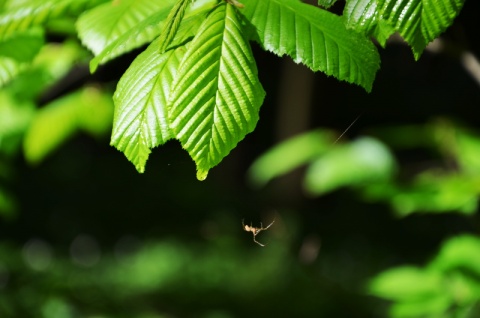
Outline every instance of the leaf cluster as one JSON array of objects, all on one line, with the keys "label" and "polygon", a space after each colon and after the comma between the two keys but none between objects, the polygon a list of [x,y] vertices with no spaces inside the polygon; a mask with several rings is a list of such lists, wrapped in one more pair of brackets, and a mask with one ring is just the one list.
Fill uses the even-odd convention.
[{"label": "leaf cluster", "polygon": [[[235,5],[220,1],[195,1],[181,0],[163,2],[131,1],[101,5],[82,16],[77,25],[81,39],[96,55],[91,64],[92,70],[122,53],[154,40],[130,67],[119,82],[115,96],[116,109],[111,143],[125,154],[142,173],[151,150],[172,138],[178,139],[196,163],[198,179],[204,179],[209,169],[216,165],[255,127],[264,95],[250,47],[249,41],[257,41],[264,49],[281,56],[287,54],[299,63],[303,63],[312,69],[361,86],[370,91],[379,63],[379,55],[369,37],[376,37],[382,45],[394,31],[400,32],[411,45],[417,59],[428,42],[438,35],[450,24],[462,5],[460,0],[437,11],[419,1],[406,2],[392,7],[393,1],[347,1],[343,16],[293,0],[244,1]],[[410,15],[401,14],[401,9],[409,11]],[[425,12],[431,15],[422,16]]]},{"label": "leaf cluster", "polygon": [[21,1],[5,1],[0,14],[0,85],[7,84],[29,65],[42,48],[45,32],[62,30],[80,38],[83,45],[95,54],[89,65],[93,73],[99,66],[125,53],[148,44],[148,48],[138,56],[119,81],[114,97],[115,108],[111,144],[123,152],[139,172],[143,172],[151,150],[171,139],[177,139],[196,163],[198,179],[205,179],[209,170],[220,162],[246,135],[254,130],[265,93],[259,80],[250,42],[255,41],[264,49],[280,56],[287,55],[298,63],[303,63],[311,69],[360,86],[370,92],[381,61],[373,39],[383,47],[390,36],[397,31],[411,46],[417,60],[428,43],[438,36],[451,24],[463,5],[464,0],[347,0],[341,16],[324,9],[333,5],[335,1],[319,1],[320,7],[309,5],[297,0],[254,0],[234,1],[212,0],[168,0],[160,1],[138,0],[47,0],[25,0]]}]

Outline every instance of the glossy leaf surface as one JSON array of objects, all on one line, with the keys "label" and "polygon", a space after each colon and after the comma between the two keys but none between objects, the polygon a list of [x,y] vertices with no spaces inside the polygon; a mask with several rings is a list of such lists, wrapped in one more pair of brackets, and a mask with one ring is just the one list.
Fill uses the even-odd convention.
[{"label": "glossy leaf surface", "polygon": [[258,79],[256,65],[248,42],[242,34],[242,27],[235,8],[231,4],[219,6],[209,15],[192,41],[182,61],[174,83],[171,97],[169,103],[168,115],[171,122],[171,126],[177,138],[196,163],[197,167],[197,178],[201,180],[205,179],[209,169],[218,164],[236,145],[245,135],[253,130],[258,120],[258,112],[265,94]]},{"label": "glossy leaf surface", "polygon": [[281,56],[286,54],[292,57],[295,62],[304,64],[314,71],[321,71],[338,79],[359,85],[370,91],[380,62],[378,53],[373,43],[365,36],[347,29],[341,17],[329,12],[310,5],[304,4],[296,0],[245,0],[245,7],[242,11],[246,18],[253,26],[252,37],[265,49]]}]

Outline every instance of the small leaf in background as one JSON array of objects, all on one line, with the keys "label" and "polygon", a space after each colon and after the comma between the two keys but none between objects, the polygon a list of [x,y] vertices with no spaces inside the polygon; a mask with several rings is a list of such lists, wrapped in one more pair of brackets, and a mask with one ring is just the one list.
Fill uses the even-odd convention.
[{"label": "small leaf in background", "polygon": [[0,39],[4,39],[17,32],[25,31],[33,26],[40,25],[59,17],[72,15],[74,16],[79,14],[86,9],[93,7],[108,0],[47,0],[43,1],[35,1],[9,7],[8,10],[0,13]]},{"label": "small leaf in background", "polygon": [[62,43],[56,43],[46,44],[42,48],[28,68],[23,68],[16,78],[9,83],[8,88],[9,93],[17,99],[21,101],[31,101],[37,99],[39,95],[43,93],[47,87],[64,76],[72,67],[76,63],[85,56],[85,49],[74,41],[66,41]]},{"label": "small leaf in background", "polygon": [[9,95],[5,90],[0,91],[0,154],[10,156],[17,152],[18,147],[21,143],[21,139],[24,133],[31,121],[34,115],[35,109],[33,103],[24,102],[20,103]]},{"label": "small leaf in background", "polygon": [[75,41],[71,40],[67,40],[62,43],[49,43],[44,46],[43,47],[33,62],[33,67],[42,69],[48,72],[49,76],[51,76],[52,80],[57,80],[65,75],[72,67],[76,63],[85,59],[86,55],[86,50]]},{"label": "small leaf in background", "polygon": [[372,295],[395,301],[390,310],[390,316],[394,318],[421,317],[437,317],[448,309],[453,301],[450,297],[449,293],[445,292],[443,276],[440,273],[429,271],[419,268],[407,266],[403,266],[388,270],[376,276],[369,284],[369,291]]},{"label": "small leaf in background", "polygon": [[465,0],[382,0],[380,10],[382,15],[381,18],[387,21],[409,44],[412,48],[415,59],[418,60],[426,46],[443,32],[451,25],[463,6]]},{"label": "small leaf in background", "polygon": [[32,164],[36,164],[43,160],[47,155],[57,148],[64,142],[73,135],[77,127],[77,111],[78,95],[71,95],[66,97],[60,98],[38,111],[25,135],[24,144],[24,152],[26,160]]},{"label": "small leaf in background", "polygon": [[327,9],[334,5],[335,4],[337,0],[318,0],[318,5],[322,7]]},{"label": "small leaf in background", "polygon": [[321,130],[315,130],[289,139],[270,149],[259,157],[255,161],[250,168],[248,174],[248,178],[253,186],[260,187],[264,185],[274,178],[278,177],[306,164],[316,158],[330,149],[334,146],[334,136],[332,132]]},{"label": "small leaf in background", "polygon": [[176,137],[188,152],[197,165],[197,178],[201,180],[205,179],[209,169],[218,164],[237,144],[245,135],[253,130],[258,120],[258,113],[265,94],[258,78],[255,61],[249,44],[243,35],[243,28],[237,16],[236,10],[231,4],[217,6],[203,23],[195,37],[189,45],[188,50],[183,58],[178,71],[169,100],[168,114],[172,129]]},{"label": "small leaf in background", "polygon": [[325,10],[301,2],[297,0],[244,0],[245,7],[241,12],[252,25],[255,33],[251,35],[252,39],[258,42],[263,48],[280,56],[287,54],[297,63],[303,63],[314,71],[321,71],[328,75],[344,81],[362,86],[366,91],[370,92],[375,76],[380,64],[380,59],[375,45],[364,35],[347,29],[342,18]]},{"label": "small leaf in background", "polygon": [[403,266],[385,271],[374,278],[369,285],[369,291],[374,295],[384,298],[397,301],[412,301],[425,299],[435,297],[439,294],[443,293],[442,287],[443,283],[443,277],[438,273],[426,271],[420,268],[409,266]]},{"label": "small leaf in background", "polygon": [[418,175],[411,186],[405,187],[392,196],[391,202],[398,215],[405,216],[414,212],[460,212],[466,214],[471,214],[475,213],[478,205],[478,194],[480,191],[478,181],[470,177],[453,173],[448,173],[431,170]]},{"label": "small leaf in background", "polygon": [[480,138],[479,136],[460,131],[457,135],[458,151],[458,161],[461,166],[463,171],[468,174],[478,176],[480,175]]},{"label": "small leaf in background", "polygon": [[34,28],[16,35],[12,37],[0,41],[0,56],[14,59],[19,62],[31,62],[41,49],[44,44],[43,30],[38,28]]},{"label": "small leaf in background", "polygon": [[[48,155],[56,149],[81,128],[95,135],[105,131],[111,121],[112,105],[108,96],[103,96],[103,93],[96,89],[88,87],[56,100],[38,111],[27,131],[24,140],[24,152],[26,160],[32,164],[38,164]],[[93,115],[97,115],[96,121],[85,122]],[[97,109],[92,114],[93,108]]]},{"label": "small leaf in background", "polygon": [[95,87],[86,87],[81,93],[81,98],[82,100],[79,104],[78,117],[77,121],[79,129],[94,137],[101,137],[105,136],[109,133],[112,126],[113,112],[114,109],[111,95],[103,92]]},{"label": "small leaf in background", "polygon": [[458,271],[462,271],[466,274],[474,275],[480,287],[480,238],[472,235],[461,235],[450,239],[443,244],[440,251],[434,260],[430,265],[430,267],[443,272]]},{"label": "small leaf in background", "polygon": [[27,67],[29,62],[31,62],[41,49],[44,44],[43,33],[41,29],[35,28],[18,34],[14,37],[8,38],[0,42],[0,87],[5,85],[18,75],[23,70]]},{"label": "small leaf in background", "polygon": [[395,160],[386,146],[372,138],[364,137],[347,144],[338,146],[315,161],[307,170],[305,180],[305,186],[308,191],[314,194],[322,194],[336,189],[343,186],[353,186],[375,182],[381,182],[390,179],[396,170],[396,165]]}]

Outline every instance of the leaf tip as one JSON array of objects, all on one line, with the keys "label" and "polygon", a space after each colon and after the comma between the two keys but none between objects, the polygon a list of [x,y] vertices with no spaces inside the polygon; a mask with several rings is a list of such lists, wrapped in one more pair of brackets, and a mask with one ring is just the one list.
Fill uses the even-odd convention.
[{"label": "leaf tip", "polygon": [[197,172],[196,176],[199,181],[203,181],[207,178],[208,174],[208,170],[206,170],[198,169]]},{"label": "leaf tip", "polygon": [[97,69],[99,64],[96,58],[95,58],[91,60],[89,64],[89,69],[91,74],[95,73],[95,72]]}]

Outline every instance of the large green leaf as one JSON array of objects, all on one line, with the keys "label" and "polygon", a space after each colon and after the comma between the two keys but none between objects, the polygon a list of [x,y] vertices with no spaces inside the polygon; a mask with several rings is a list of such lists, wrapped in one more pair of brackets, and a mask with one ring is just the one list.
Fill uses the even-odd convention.
[{"label": "large green leaf", "polygon": [[150,153],[150,149],[164,143],[173,137],[167,118],[166,108],[168,95],[180,61],[186,50],[184,46],[159,54],[159,44],[157,39],[147,49],[136,58],[119,82],[114,97],[115,106],[114,123],[111,140],[111,144],[124,153],[129,160],[133,163],[139,172],[144,172],[146,162]]},{"label": "large green leaf", "polygon": [[168,114],[172,129],[182,145],[189,153],[196,163],[197,167],[197,178],[201,180],[205,179],[209,169],[218,164],[236,145],[245,135],[253,130],[258,120],[258,112],[265,94],[258,79],[256,65],[248,41],[244,38],[241,25],[234,6],[229,4],[216,7],[203,23],[188,49],[181,63],[169,102]]},{"label": "large green leaf", "polygon": [[14,6],[9,10],[5,11],[0,14],[0,39],[7,37],[16,32],[26,30],[33,26],[42,24],[52,19],[68,15],[76,15],[91,7],[98,5],[98,4],[107,1],[105,0],[46,0],[44,1],[30,1],[21,6]]},{"label": "large green leaf", "polygon": [[[150,149],[162,144],[174,137],[169,125],[167,113],[167,100],[181,60],[186,51],[186,47],[182,46],[169,50],[162,54],[159,53],[159,45],[160,39],[157,39],[143,52],[132,63],[119,82],[114,96],[115,106],[114,122],[111,141],[111,145],[124,152],[126,156],[135,166],[139,172],[144,172],[146,162],[150,153]],[[189,17],[187,23],[181,25],[173,42],[183,42],[197,30],[205,17],[204,13]]]},{"label": "large green leaf", "polygon": [[321,71],[338,79],[357,84],[370,91],[380,62],[378,53],[374,45],[368,38],[361,34],[347,29],[342,18],[332,13],[310,5],[304,4],[297,0],[244,0],[245,8],[241,11],[252,25],[256,34],[252,35],[265,49],[281,56],[288,53],[296,62],[305,64],[314,71]]},{"label": "large green leaf", "polygon": [[[123,0],[105,3],[87,12],[80,17],[77,22],[77,27],[79,36],[83,44],[87,47],[96,55],[100,54],[107,46],[124,34],[135,28],[137,29],[140,23],[153,16],[155,16],[153,23],[157,25],[159,21],[165,19],[176,0],[164,0],[160,1],[142,0]],[[152,39],[148,37],[149,32],[143,22],[142,24],[142,36],[135,42],[142,44]]]},{"label": "large green leaf", "polygon": [[385,20],[392,25],[411,46],[416,60],[420,57],[426,45],[437,37],[451,25],[454,19],[460,11],[464,3],[464,0],[378,0],[381,14],[381,18]]}]

